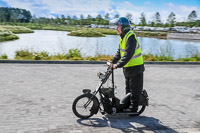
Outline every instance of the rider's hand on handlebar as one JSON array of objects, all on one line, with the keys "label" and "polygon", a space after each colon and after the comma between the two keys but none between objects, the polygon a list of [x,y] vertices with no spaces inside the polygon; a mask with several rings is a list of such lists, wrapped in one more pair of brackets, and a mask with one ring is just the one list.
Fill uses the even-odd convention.
[{"label": "rider's hand on handlebar", "polygon": [[110,63],[110,67],[114,68],[112,69],[117,69],[117,65],[112,63],[111,61]]},{"label": "rider's hand on handlebar", "polygon": [[113,69],[117,69],[117,64],[113,64]]}]

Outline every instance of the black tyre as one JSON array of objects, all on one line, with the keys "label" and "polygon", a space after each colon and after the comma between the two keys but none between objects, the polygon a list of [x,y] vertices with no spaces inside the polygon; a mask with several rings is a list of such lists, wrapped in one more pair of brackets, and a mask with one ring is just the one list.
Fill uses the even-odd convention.
[{"label": "black tyre", "polygon": [[139,106],[138,111],[138,115],[142,114],[146,107],[145,105],[141,105],[143,106]]},{"label": "black tyre", "polygon": [[81,95],[77,97],[74,101],[72,107],[73,113],[78,117],[82,119],[86,119],[94,115],[91,110],[94,105],[94,100],[91,100],[90,104],[86,107],[83,106],[90,100],[91,96],[92,95]]},{"label": "black tyre", "polygon": [[142,114],[146,107],[145,105],[141,105],[143,106],[139,106],[138,109],[137,113],[131,114],[128,116],[140,116],[138,115]]}]

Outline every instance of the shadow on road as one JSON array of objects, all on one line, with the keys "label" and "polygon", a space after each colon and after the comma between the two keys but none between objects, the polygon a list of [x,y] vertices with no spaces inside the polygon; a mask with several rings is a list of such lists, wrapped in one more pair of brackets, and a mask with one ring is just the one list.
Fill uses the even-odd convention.
[{"label": "shadow on road", "polygon": [[163,125],[161,121],[152,117],[140,116],[136,117],[118,116],[105,116],[107,117],[98,118],[82,119],[78,119],[77,122],[82,125],[88,126],[99,127],[109,127],[118,129],[122,131],[123,132],[137,132],[144,133],[148,131],[156,132],[160,131],[164,131],[166,133],[178,133],[178,132],[168,127]]}]

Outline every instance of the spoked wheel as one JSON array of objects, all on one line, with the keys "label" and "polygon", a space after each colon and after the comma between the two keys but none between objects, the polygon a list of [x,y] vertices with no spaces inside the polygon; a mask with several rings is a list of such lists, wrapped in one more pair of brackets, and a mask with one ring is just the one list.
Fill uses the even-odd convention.
[{"label": "spoked wheel", "polygon": [[[91,112],[91,110],[94,104],[94,100],[90,100],[91,96],[89,95],[82,95],[78,97],[74,100],[72,107],[73,113],[78,117],[82,119],[86,119],[94,115],[95,114]],[[89,104],[86,105],[86,103],[88,103],[89,101]]]}]

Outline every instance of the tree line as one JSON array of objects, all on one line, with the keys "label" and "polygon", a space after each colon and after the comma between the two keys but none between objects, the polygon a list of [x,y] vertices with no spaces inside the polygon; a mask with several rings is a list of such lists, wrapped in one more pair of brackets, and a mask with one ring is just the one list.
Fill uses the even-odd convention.
[{"label": "tree line", "polygon": [[20,22],[30,22],[30,21],[32,17],[31,13],[29,13],[31,12],[24,9],[15,8],[1,7],[0,7],[0,22],[15,22],[13,23]]},{"label": "tree line", "polygon": [[145,17],[145,15],[144,13],[141,13],[141,15],[139,24],[140,26],[144,26],[161,27],[168,27],[181,26],[194,27],[192,26],[199,27],[200,27],[200,20],[198,20],[197,14],[195,10],[193,10],[188,16],[186,21],[184,22],[176,22],[176,17],[175,13],[171,12],[168,16],[166,23],[162,23],[161,18],[161,16],[159,12],[157,12],[153,15],[152,20],[153,21],[148,21],[148,24]]},{"label": "tree line", "polygon": [[[58,16],[55,18],[50,18],[42,17],[38,18],[34,15],[32,16],[30,12],[24,9],[15,8],[1,7],[0,8],[0,23],[3,22],[12,22],[17,23],[17,22],[21,23],[25,22],[26,23],[35,23],[47,25],[47,24],[56,25],[60,24],[63,25],[88,25],[92,24],[103,25],[109,25],[111,18],[108,12],[107,14],[106,12],[105,16],[101,16],[100,14],[95,17],[90,16],[89,13],[87,17],[86,17],[82,14],[78,17],[75,15],[71,17],[69,14],[67,17],[64,15]],[[187,17],[187,21],[181,22],[177,22],[175,13],[171,12],[168,17],[166,23],[161,22],[161,16],[159,12],[156,12],[152,17],[152,21],[147,21],[144,13],[141,13],[140,21],[138,25],[141,26],[163,27],[183,26],[191,27],[196,26],[196,27],[200,27],[200,19],[199,21],[197,15],[196,11],[192,11]],[[132,20],[132,14],[128,13],[127,12],[126,16],[131,22]],[[114,20],[115,19],[119,18],[120,16],[121,15],[117,14],[114,16]]]},{"label": "tree line", "polygon": [[93,17],[90,15],[88,15],[85,19],[84,16],[81,14],[79,18],[75,15],[71,17],[71,16],[68,15],[66,18],[64,15],[61,15],[61,17],[52,18],[48,18],[44,17],[36,18],[35,15],[33,17],[31,21],[32,23],[47,24],[55,25],[59,24],[66,25],[89,25],[93,24],[102,25],[109,25],[109,15],[108,13],[103,17],[100,15],[96,16],[98,17]]}]

